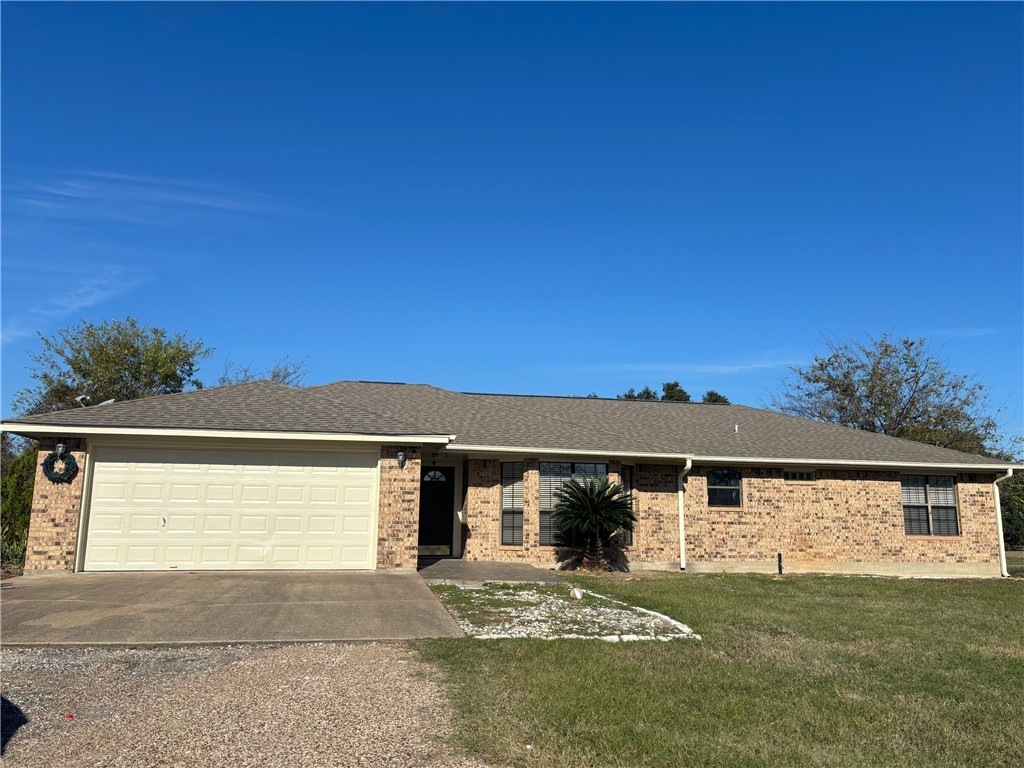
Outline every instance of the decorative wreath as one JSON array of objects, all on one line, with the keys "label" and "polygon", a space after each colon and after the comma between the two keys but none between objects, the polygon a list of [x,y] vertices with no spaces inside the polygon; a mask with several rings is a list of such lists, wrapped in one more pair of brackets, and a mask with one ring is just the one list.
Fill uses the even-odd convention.
[{"label": "decorative wreath", "polygon": [[[51,482],[59,484],[64,483],[70,483],[77,475],[79,471],[78,465],[73,455],[67,452],[60,454],[54,451],[47,456],[43,463],[43,470],[45,475]],[[59,473],[56,469],[56,464],[59,460],[63,462],[63,468]]]}]

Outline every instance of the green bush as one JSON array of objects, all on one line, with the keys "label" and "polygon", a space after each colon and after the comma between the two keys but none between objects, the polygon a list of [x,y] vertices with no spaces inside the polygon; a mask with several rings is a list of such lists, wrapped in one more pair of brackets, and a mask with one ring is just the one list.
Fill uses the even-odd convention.
[{"label": "green bush", "polygon": [[1008,550],[1024,550],[1024,475],[1016,474],[1011,478],[999,484],[1002,509],[1004,542]]},{"label": "green bush", "polygon": [[20,570],[24,563],[38,453],[38,445],[32,444],[24,449],[22,453],[10,462],[0,481],[0,545],[0,567],[6,572],[13,570]]}]

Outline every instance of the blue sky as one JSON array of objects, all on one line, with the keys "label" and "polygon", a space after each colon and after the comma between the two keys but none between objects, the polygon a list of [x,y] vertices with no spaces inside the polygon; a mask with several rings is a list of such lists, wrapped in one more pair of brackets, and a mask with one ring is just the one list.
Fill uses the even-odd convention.
[{"label": "blue sky", "polygon": [[24,368],[38,332],[51,333],[82,318],[95,322],[135,314],[145,323],[187,332],[217,349],[201,374],[215,381],[226,359],[263,367],[285,353],[308,362],[310,384],[349,378],[424,382],[467,391],[606,395],[677,379],[695,395],[713,387],[737,401],[758,406],[791,364],[810,361],[826,334],[841,339],[885,332],[930,336],[953,367],[987,381],[1012,433],[1022,431],[1024,383],[1022,324],[1022,20],[1020,4],[567,4],[561,5],[147,4],[6,4],[2,6],[3,257],[2,268],[3,411],[28,378]]}]

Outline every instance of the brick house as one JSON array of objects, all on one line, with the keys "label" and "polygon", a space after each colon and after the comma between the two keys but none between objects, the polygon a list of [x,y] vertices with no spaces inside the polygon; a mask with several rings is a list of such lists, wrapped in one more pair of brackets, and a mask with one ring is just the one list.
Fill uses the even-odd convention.
[{"label": "brick house", "polygon": [[[41,441],[25,570],[371,569],[415,567],[420,556],[554,564],[558,539],[551,521],[555,492],[567,478],[608,476],[633,491],[637,522],[626,549],[633,568],[684,568],[687,572],[773,571],[780,553],[787,571],[939,576],[998,576],[1005,573],[997,483],[1015,469],[1005,462],[743,406],[459,393],[421,385],[345,381],[301,390],[262,381],[8,420],[3,429]],[[68,482],[53,482],[42,465],[56,451],[50,475],[70,456],[80,469]]]}]

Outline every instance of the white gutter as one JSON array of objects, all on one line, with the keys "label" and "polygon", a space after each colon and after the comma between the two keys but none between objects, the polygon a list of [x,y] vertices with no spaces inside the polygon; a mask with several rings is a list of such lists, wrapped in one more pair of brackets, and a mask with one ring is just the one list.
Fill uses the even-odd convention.
[{"label": "white gutter", "polygon": [[[895,467],[907,469],[935,469],[986,472],[992,472],[1005,469],[1008,464],[997,464],[933,462],[917,462],[882,460],[848,460],[830,459],[751,457],[709,456],[694,456],[695,460],[701,464],[768,466],[847,467],[863,467],[880,468]],[[1023,465],[1014,468],[1024,469]]]},{"label": "white gutter", "polygon": [[582,450],[570,448],[561,448],[555,449],[524,446],[470,445],[451,443],[446,446],[446,450],[453,451],[479,453],[487,453],[562,456],[586,456],[657,459],[669,461],[689,461],[693,459],[693,454],[634,452],[614,450]]},{"label": "white gutter", "polygon": [[679,470],[677,478],[677,489],[680,543],[680,566],[681,570],[686,570],[686,552],[685,535],[684,512],[685,478],[692,469],[693,464],[692,459],[687,458],[683,468]]},{"label": "white gutter", "polygon": [[163,437],[286,440],[347,442],[364,442],[394,444],[447,443],[454,437],[450,434],[438,435],[410,434],[406,435],[379,435],[355,433],[336,433],[203,429],[99,427],[67,425],[46,425],[11,423],[0,424],[0,431],[23,435],[42,435],[76,436],[111,435],[121,437]]},{"label": "white gutter", "polygon": [[1004,476],[996,478],[993,483],[995,508],[1001,574],[1004,578],[1009,576],[1006,558],[1000,494],[998,483],[1013,476],[1014,468],[1011,467]]}]

